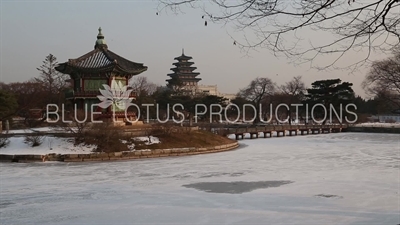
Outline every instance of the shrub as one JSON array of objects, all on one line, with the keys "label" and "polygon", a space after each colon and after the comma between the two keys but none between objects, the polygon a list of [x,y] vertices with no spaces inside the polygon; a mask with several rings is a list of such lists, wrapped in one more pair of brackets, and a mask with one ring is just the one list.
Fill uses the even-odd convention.
[{"label": "shrub", "polygon": [[102,123],[100,124],[93,124],[90,130],[84,133],[84,140],[85,144],[97,145],[96,152],[112,152],[127,151],[129,150],[126,144],[122,143],[121,140],[126,138],[123,132],[120,128],[115,126],[111,123]]},{"label": "shrub", "polygon": [[[88,136],[88,132],[91,128],[91,123],[86,117],[86,121],[85,119],[85,115],[84,111],[80,110],[78,112],[77,110],[77,115],[67,115],[67,118],[73,123],[60,123],[59,125],[63,127],[66,132],[73,134],[74,140],[74,144],[77,145],[81,144],[86,142],[85,138]],[[85,120],[84,122],[80,122],[81,120],[82,121]],[[79,122],[77,121],[78,118]]]},{"label": "shrub", "polygon": [[30,146],[33,147],[39,146],[43,143],[44,137],[43,135],[34,135],[32,136],[26,136],[24,142]]},{"label": "shrub", "polygon": [[8,145],[10,141],[9,142],[9,137],[7,135],[8,132],[2,133],[0,131],[0,148],[6,147]]}]

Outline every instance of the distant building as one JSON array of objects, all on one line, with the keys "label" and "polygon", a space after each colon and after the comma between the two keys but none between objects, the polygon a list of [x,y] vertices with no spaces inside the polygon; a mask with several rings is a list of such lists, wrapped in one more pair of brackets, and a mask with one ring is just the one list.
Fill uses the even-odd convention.
[{"label": "distant building", "polygon": [[226,98],[229,102],[236,97],[236,94],[224,94],[219,92],[217,85],[207,85],[199,84],[199,81],[203,79],[197,77],[201,74],[193,71],[198,68],[193,67],[194,62],[190,62],[193,58],[184,54],[184,50],[182,50],[182,55],[173,59],[179,61],[172,64],[176,67],[170,69],[174,72],[166,75],[171,78],[166,80],[171,87],[178,85],[180,85],[180,88],[187,91],[186,93],[191,95],[200,94],[214,95]]},{"label": "distant building", "polygon": [[199,93],[211,95],[214,95],[225,98],[227,99],[227,103],[230,103],[232,99],[236,98],[236,94],[232,94],[220,93],[218,90],[218,86],[216,85],[198,85],[196,92]]},{"label": "distant building", "polygon": [[228,99],[228,103],[232,102],[230,101],[236,98],[237,94],[232,94],[220,93],[220,96],[225,98]]},{"label": "distant building", "polygon": [[214,95],[219,96],[219,94],[218,90],[217,85],[198,85],[196,91],[198,93],[202,93],[210,95]]},{"label": "distant building", "polygon": [[193,58],[184,54],[184,50],[182,48],[182,55],[178,57],[176,57],[173,59],[179,61],[172,64],[176,67],[169,69],[173,71],[174,72],[166,75],[170,77],[170,79],[165,80],[168,82],[169,86],[179,86],[184,89],[191,92],[195,92],[197,88],[198,84],[198,82],[202,79],[196,77],[201,73],[195,72],[193,71],[197,69],[197,68],[193,66],[194,62],[189,62]]}]

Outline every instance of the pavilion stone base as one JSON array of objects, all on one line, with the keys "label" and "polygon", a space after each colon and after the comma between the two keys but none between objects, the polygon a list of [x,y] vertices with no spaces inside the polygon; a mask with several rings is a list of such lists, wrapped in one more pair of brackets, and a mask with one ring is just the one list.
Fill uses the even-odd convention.
[{"label": "pavilion stone base", "polygon": [[137,121],[130,123],[132,122],[128,122],[119,120],[112,121],[114,120],[109,119],[109,120],[104,121],[107,122],[113,122],[111,123],[115,126],[129,126],[142,125],[144,124],[143,121]]},{"label": "pavilion stone base", "polygon": [[115,126],[125,126],[138,125],[142,125],[144,124],[143,121],[136,121],[136,119],[137,119],[135,115],[128,116],[128,118],[129,120],[126,119],[125,116],[116,115],[115,118],[116,119],[113,119],[110,117],[103,118],[103,121],[106,122],[110,122]]}]

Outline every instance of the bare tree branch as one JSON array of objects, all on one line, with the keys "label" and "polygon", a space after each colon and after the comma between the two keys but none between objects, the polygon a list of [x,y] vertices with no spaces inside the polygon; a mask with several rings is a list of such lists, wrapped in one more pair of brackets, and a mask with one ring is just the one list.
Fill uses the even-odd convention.
[{"label": "bare tree branch", "polygon": [[[242,32],[251,31],[241,42],[239,38],[233,38],[236,45],[245,50],[261,48],[268,48],[278,56],[283,56],[287,57],[297,64],[308,63],[314,68],[321,69],[334,68],[338,69],[338,60],[350,51],[360,52],[365,49],[368,51],[347,66],[354,69],[369,62],[371,52],[376,51],[386,53],[395,47],[400,45],[400,19],[399,14],[400,0],[369,0],[365,1],[355,0],[241,0],[234,1],[222,0],[211,0],[208,5],[200,0],[160,0],[160,7],[163,11],[167,8],[175,12],[183,6],[203,9],[209,20],[233,25],[235,29]],[[316,59],[324,55],[329,55],[335,58],[330,62],[322,64],[315,63]],[[321,40],[314,40],[307,36],[309,32],[318,32],[318,36],[325,34]],[[214,8],[218,9],[216,14]]]}]

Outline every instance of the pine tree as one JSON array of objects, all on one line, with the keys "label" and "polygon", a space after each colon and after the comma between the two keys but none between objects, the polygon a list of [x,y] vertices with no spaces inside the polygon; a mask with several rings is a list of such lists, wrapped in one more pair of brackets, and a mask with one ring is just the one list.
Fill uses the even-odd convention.
[{"label": "pine tree", "polygon": [[45,58],[42,65],[36,70],[40,71],[40,75],[38,78],[34,78],[34,81],[41,83],[45,88],[48,95],[47,103],[60,103],[61,101],[61,95],[65,87],[67,78],[66,75],[62,74],[55,70],[55,68],[58,64],[57,59],[54,55],[50,54]]},{"label": "pine tree", "polygon": [[[355,96],[352,87],[353,84],[348,82],[343,82],[339,79],[329,79],[327,80],[322,80],[316,81],[312,83],[312,88],[307,89],[307,93],[305,96],[305,103],[309,105],[308,109],[311,110],[314,105],[318,104],[322,104],[325,108],[329,114],[330,107],[333,107],[338,113],[340,109],[340,104],[344,108],[346,104],[353,103]],[[324,112],[322,111],[321,107],[316,107],[315,112],[320,114],[323,117]],[[324,123],[327,121],[325,119]]]},{"label": "pine tree", "polygon": [[0,89],[0,121],[4,120],[11,116],[15,113],[16,110],[18,105],[15,96],[10,93]]}]

